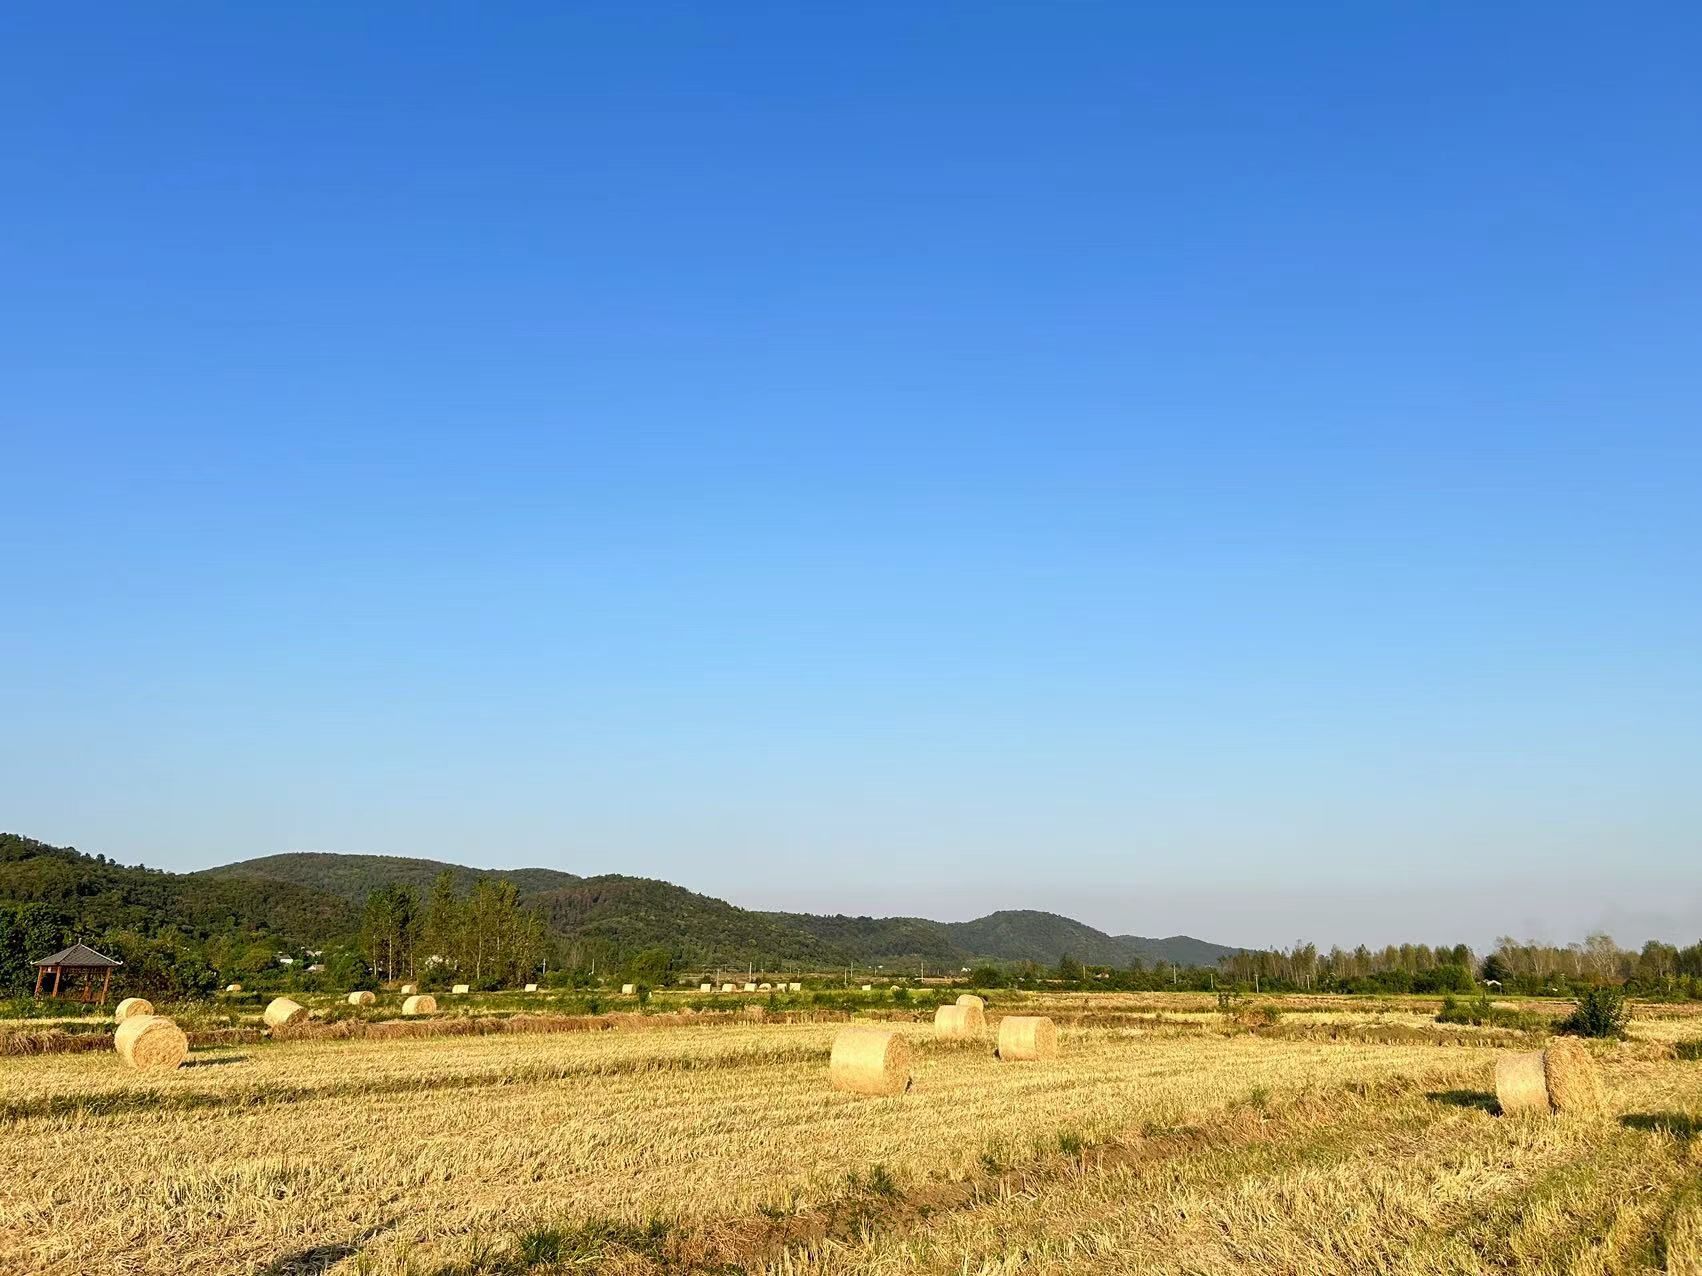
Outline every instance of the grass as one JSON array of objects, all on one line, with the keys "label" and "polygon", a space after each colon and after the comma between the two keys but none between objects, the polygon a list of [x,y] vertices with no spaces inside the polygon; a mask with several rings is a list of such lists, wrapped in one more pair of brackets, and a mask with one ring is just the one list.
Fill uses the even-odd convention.
[{"label": "grass", "polygon": [[1696,1037],[1694,1016],[1632,1023],[1633,1041],[1598,1046],[1613,1115],[1601,1123],[1501,1119],[1488,1092],[1500,1029],[1434,1023],[1436,1003],[1279,1000],[1280,1024],[1226,1024],[1210,999],[1004,999],[1065,1020],[1058,1061],[1001,1065],[985,1050],[935,1047],[927,1024],[897,1024],[916,1046],[916,1088],[902,1099],[860,1100],[830,1091],[823,1075],[834,1024],[732,1024],[721,1016],[694,1029],[385,1040],[305,1040],[207,1053],[165,1078],[126,1073],[109,1054],[0,1058],[0,1116],[11,1174],[0,1176],[0,1270],[74,1274],[326,1271],[354,1276],[488,1276],[540,1272],[1124,1272],[1677,1272],[1702,1259],[1702,1206],[1694,1187],[1702,1157],[1702,1082],[1673,1045]]}]

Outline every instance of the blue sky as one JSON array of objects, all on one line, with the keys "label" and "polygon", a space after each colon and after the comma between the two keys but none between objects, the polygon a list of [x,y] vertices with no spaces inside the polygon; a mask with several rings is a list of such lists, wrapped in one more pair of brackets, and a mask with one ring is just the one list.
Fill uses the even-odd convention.
[{"label": "blue sky", "polygon": [[1613,14],[1588,6],[554,6],[130,6],[93,15],[28,3],[0,12],[0,597],[0,827],[182,870],[291,848],[368,851],[662,876],[748,905],[965,917],[996,907],[1052,907],[1112,930],[1258,943],[1574,937],[1605,923],[1624,941],[1702,935],[1702,427],[1700,19],[1680,5]]}]

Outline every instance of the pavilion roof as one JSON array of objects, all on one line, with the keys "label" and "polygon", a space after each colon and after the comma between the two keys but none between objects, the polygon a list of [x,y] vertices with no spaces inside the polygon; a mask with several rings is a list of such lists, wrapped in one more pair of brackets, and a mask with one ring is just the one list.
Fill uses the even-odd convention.
[{"label": "pavilion roof", "polygon": [[116,967],[123,965],[121,961],[109,957],[79,942],[59,952],[35,961],[33,965],[45,967],[88,968]]}]

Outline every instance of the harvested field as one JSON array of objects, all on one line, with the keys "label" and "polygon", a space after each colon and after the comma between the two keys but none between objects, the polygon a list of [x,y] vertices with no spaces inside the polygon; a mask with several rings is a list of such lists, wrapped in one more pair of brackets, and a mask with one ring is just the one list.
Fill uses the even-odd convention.
[{"label": "harvested field", "polygon": [[[54,1273],[336,1272],[426,1276],[545,1271],[1004,1272],[1239,1272],[1686,1271],[1701,1232],[1702,1068],[1655,1041],[1595,1046],[1609,1115],[1599,1122],[1497,1116],[1492,1092],[1496,1033],[1411,1024],[1398,1039],[1059,1025],[1059,1058],[1003,1067],[985,1050],[934,1041],[931,1022],[888,1024],[910,1044],[915,1082],[908,1094],[871,1100],[833,1091],[826,1070],[837,1025],[703,1022],[695,1030],[639,1031],[635,1015],[608,1030],[333,1036],[312,1028],[278,1041],[196,1053],[175,1073],[135,1073],[101,1053],[0,1059],[0,1123],[14,1172],[0,1180],[0,1270]],[[67,1149],[125,1146],[123,1158],[66,1156]]]}]

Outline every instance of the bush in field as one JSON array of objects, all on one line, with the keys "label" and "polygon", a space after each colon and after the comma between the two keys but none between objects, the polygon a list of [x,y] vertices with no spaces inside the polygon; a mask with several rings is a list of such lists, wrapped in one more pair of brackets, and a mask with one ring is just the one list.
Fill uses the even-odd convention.
[{"label": "bush in field", "polygon": [[1616,1038],[1624,1036],[1630,1013],[1623,991],[1612,986],[1599,986],[1588,990],[1573,1013],[1558,1025],[1557,1031],[1565,1034],[1595,1038]]},{"label": "bush in field", "polygon": [[1532,1030],[1540,1026],[1539,1020],[1533,1016],[1508,1007],[1495,1006],[1485,994],[1472,1001],[1462,1002],[1450,994],[1444,997],[1441,1009],[1436,1018],[1436,1022],[1464,1025],[1497,1027],[1525,1031]]}]

